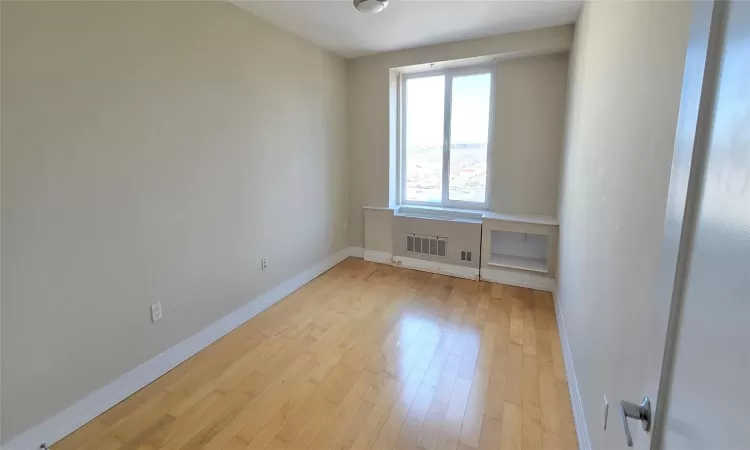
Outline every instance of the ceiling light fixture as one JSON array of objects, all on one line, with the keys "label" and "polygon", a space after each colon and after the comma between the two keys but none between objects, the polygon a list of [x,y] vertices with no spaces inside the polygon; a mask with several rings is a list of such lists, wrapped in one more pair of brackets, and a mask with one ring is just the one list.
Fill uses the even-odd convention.
[{"label": "ceiling light fixture", "polygon": [[357,9],[361,12],[368,14],[373,14],[381,11],[385,9],[388,4],[388,0],[353,0],[353,3],[356,9]]}]

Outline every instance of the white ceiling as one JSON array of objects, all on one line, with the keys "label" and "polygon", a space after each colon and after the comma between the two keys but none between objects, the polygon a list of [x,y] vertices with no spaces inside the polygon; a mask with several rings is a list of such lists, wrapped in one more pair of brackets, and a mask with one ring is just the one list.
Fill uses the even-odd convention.
[{"label": "white ceiling", "polygon": [[355,10],[351,0],[272,0],[267,1],[232,1],[238,6],[318,45],[346,57],[354,57],[375,53],[456,41],[528,29],[573,23],[577,17],[581,6],[580,1],[540,0],[390,0],[387,9],[371,16]]}]

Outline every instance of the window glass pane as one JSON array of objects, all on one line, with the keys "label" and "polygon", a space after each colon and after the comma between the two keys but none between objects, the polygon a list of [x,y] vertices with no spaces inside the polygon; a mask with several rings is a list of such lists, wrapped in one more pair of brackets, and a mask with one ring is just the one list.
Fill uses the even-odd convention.
[{"label": "window glass pane", "polygon": [[487,154],[491,85],[491,77],[489,73],[454,77],[452,82],[450,168],[449,199],[455,201],[476,202],[485,203],[487,172]]},{"label": "window glass pane", "polygon": [[408,201],[433,202],[442,202],[442,179],[443,157],[445,76],[433,76],[407,79],[405,93],[405,174],[406,178],[404,198]]}]

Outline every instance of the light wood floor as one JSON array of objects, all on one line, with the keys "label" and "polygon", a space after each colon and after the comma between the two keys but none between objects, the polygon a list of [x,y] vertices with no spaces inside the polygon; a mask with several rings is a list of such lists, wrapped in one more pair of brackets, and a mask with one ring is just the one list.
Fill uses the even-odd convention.
[{"label": "light wood floor", "polygon": [[326,448],[367,449],[577,449],[576,439],[552,299],[548,293],[494,284],[474,282],[348,259],[220,340],[55,445],[52,450],[87,449],[321,449]]}]

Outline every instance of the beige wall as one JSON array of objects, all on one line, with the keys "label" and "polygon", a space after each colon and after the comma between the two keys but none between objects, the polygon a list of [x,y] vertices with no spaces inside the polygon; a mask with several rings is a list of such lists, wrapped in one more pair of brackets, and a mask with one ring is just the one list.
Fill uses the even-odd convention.
[{"label": "beige wall", "polygon": [[491,177],[490,210],[503,213],[557,216],[559,182],[561,169],[560,165],[564,135],[569,52],[503,61],[498,65],[496,78],[494,135],[491,156]]},{"label": "beige wall", "polygon": [[[280,283],[347,245],[342,223],[346,220],[345,95],[344,61],[231,5],[217,2],[2,2],[2,18],[2,428],[4,441],[59,411]],[[159,301],[163,304],[164,319],[152,325],[148,305]],[[260,273],[260,257],[269,257],[269,271]]]},{"label": "beige wall", "polygon": [[[626,375],[644,370],[646,375],[658,374],[662,353],[657,351],[642,352],[644,348],[661,348],[664,336],[653,338],[651,331],[658,328],[654,315],[665,211],[691,11],[690,3],[672,2],[586,2],[576,30],[576,42],[571,61],[571,95],[561,194],[558,290],[557,299],[562,310],[592,446],[596,449],[624,448],[624,439],[615,408],[621,398],[637,402],[644,393]],[[601,428],[601,407],[605,392],[611,401],[608,432]]]},{"label": "beige wall", "polygon": [[[573,26],[563,26],[515,33],[461,42],[380,54],[347,61],[347,141],[349,164],[349,244],[362,247],[364,241],[363,206],[389,206],[389,116],[389,72],[392,68],[490,55],[498,55],[505,58],[565,52],[572,46]],[[526,190],[519,200],[503,200],[499,189],[511,188],[518,193],[519,188],[505,183],[493,184],[492,206],[512,207],[520,210],[503,212],[555,213],[550,204],[556,204],[559,164],[559,157],[555,157],[546,170],[529,169],[533,162],[561,150],[565,92],[566,64],[564,56],[549,56],[526,62],[503,62],[503,72],[498,77],[498,117],[509,117],[517,107],[520,118],[536,114],[545,100],[550,102],[549,112],[540,116],[551,120],[547,126],[540,126],[549,138],[559,134],[559,141],[552,147],[536,126],[516,127],[512,134],[495,133],[494,148],[508,149],[508,159],[521,166],[527,175],[524,179],[530,183],[550,173],[553,178]],[[516,91],[526,92],[523,104],[516,104],[517,95],[512,96],[514,102],[504,102],[502,95]],[[502,162],[496,161],[493,167],[503,173],[507,171]],[[524,155],[525,148],[539,150],[538,156]],[[528,85],[528,79],[540,86],[538,91]],[[538,199],[540,192],[551,190],[553,192],[541,194],[546,200]]]},{"label": "beige wall", "polygon": [[392,245],[393,243],[393,210],[385,208],[381,209],[365,209],[364,212],[366,226],[365,230],[364,249],[389,254],[393,253]]}]

